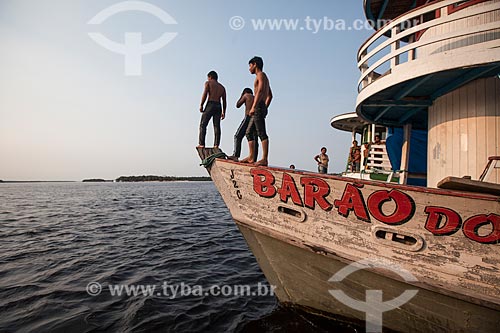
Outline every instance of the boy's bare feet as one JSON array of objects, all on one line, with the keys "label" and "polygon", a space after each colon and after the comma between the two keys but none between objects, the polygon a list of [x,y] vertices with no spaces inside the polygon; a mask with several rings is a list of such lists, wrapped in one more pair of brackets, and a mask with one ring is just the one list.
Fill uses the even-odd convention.
[{"label": "boy's bare feet", "polygon": [[268,162],[267,159],[262,159],[260,160],[254,164],[257,166],[268,166]]},{"label": "boy's bare feet", "polygon": [[239,162],[242,163],[252,163],[253,161],[254,160],[250,157],[247,157],[243,159]]},{"label": "boy's bare feet", "polygon": [[228,159],[233,161],[238,162],[239,158],[233,155],[227,157]]}]

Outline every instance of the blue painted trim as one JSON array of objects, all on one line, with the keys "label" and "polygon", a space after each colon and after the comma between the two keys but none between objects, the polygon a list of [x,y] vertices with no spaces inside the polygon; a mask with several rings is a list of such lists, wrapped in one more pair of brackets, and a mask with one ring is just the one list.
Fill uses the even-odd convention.
[{"label": "blue painted trim", "polygon": [[409,94],[414,90],[432,78],[434,74],[430,74],[424,77],[423,77],[416,82],[415,83],[406,85],[399,93],[394,96],[394,99],[397,100],[407,96]]},{"label": "blue painted trim", "polygon": [[399,119],[399,123],[404,124],[407,120],[418,112],[426,109],[419,108],[415,108],[415,109],[410,110],[404,114],[404,116]]},{"label": "blue painted trim", "polygon": [[368,20],[375,21],[373,14],[371,10],[371,0],[365,0],[365,13]]},{"label": "blue painted trim", "polygon": [[387,107],[378,114],[377,117],[374,118],[374,122],[376,122],[384,115],[393,107],[389,106]]},{"label": "blue painted trim", "polygon": [[384,0],[384,3],[382,5],[378,15],[377,21],[381,19],[383,14],[384,14],[385,11],[388,4],[389,0]]}]

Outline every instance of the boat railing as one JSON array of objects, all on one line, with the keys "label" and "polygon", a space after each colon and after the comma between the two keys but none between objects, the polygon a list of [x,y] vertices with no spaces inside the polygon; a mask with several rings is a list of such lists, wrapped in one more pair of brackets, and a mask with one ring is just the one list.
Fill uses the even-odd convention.
[{"label": "boat railing", "polygon": [[479,178],[479,181],[483,182],[488,180],[490,176],[493,172],[496,169],[500,169],[500,156],[489,156],[487,164],[483,172]]},{"label": "boat railing", "polygon": [[[486,48],[493,51],[500,46],[500,7],[498,1],[472,1],[471,5],[484,2],[480,5],[470,7],[465,10],[461,10],[464,6],[464,1],[452,0],[446,0],[431,3],[402,15],[385,25],[363,44],[358,52],[358,67],[362,73],[358,83],[358,91],[360,92],[381,78],[395,74],[396,69],[402,69],[406,64],[410,65],[407,69],[414,77],[457,67],[485,63],[485,59],[494,60],[500,60],[496,52],[496,59],[491,59],[491,54],[465,56],[461,59],[447,57],[439,60],[440,55],[448,53],[452,50],[456,53],[471,52]],[[417,67],[411,63],[423,60],[422,67]],[[432,31],[423,38],[423,32]],[[389,36],[387,40],[383,41],[384,36]],[[404,74],[400,80],[406,79]]]},{"label": "boat railing", "polygon": [[[370,144],[369,148],[361,147],[361,156],[360,169],[355,171],[355,166],[351,162],[351,150],[349,153],[346,168],[346,173],[352,172],[356,172],[371,173],[369,172],[384,173],[392,172],[392,166],[390,162],[385,143],[379,144]],[[365,156],[365,149],[368,149],[368,151]]]},{"label": "boat railing", "polygon": [[376,169],[390,171],[392,170],[392,166],[389,159],[387,152],[386,145],[384,144],[371,144],[365,165],[364,171],[376,168]]}]

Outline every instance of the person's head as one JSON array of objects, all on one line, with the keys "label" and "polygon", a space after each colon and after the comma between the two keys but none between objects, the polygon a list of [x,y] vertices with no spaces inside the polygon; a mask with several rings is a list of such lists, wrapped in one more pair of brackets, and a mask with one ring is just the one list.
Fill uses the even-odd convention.
[{"label": "person's head", "polygon": [[210,71],[207,75],[208,78],[211,79],[216,80],[217,82],[218,78],[218,74],[214,71]]},{"label": "person's head", "polygon": [[375,142],[379,142],[380,141],[380,137],[381,136],[377,135],[375,137]]},{"label": "person's head", "polygon": [[321,153],[325,154],[327,152],[327,148],[326,147],[322,147],[321,149]]},{"label": "person's head", "polygon": [[249,93],[247,94],[253,94],[253,93],[252,89],[247,87],[246,89],[245,87],[242,93],[242,95]]},{"label": "person's head", "polygon": [[255,74],[256,70],[256,69],[263,70],[263,60],[261,57],[255,56],[253,58],[249,60],[249,72],[250,70],[251,74]]},{"label": "person's head", "polygon": [[292,164],[288,167],[291,169],[295,169],[295,165],[293,164]]},{"label": "person's head", "polygon": [[357,146],[358,144],[357,140],[355,140],[352,142],[353,146]]}]

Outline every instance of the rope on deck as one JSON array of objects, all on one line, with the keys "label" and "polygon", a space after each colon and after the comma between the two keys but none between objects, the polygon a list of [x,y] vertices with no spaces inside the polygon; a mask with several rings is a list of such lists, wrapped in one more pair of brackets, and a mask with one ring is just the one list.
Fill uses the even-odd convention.
[{"label": "rope on deck", "polygon": [[213,162],[218,158],[226,158],[227,156],[226,154],[222,152],[218,152],[211,155],[204,159],[200,165],[204,166],[206,168],[210,167]]}]

